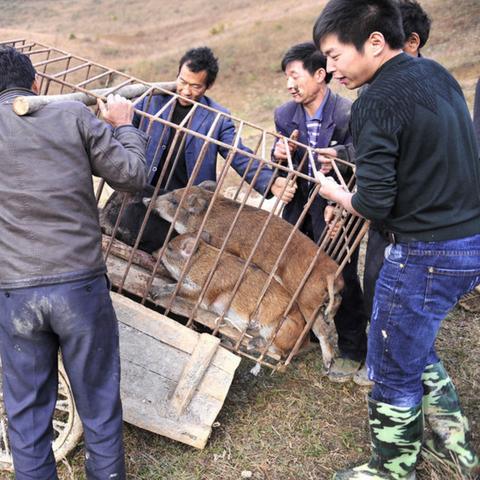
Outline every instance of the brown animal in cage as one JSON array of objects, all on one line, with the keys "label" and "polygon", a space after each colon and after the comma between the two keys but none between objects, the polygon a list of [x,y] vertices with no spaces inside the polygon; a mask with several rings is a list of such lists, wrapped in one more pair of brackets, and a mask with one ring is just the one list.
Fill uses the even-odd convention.
[{"label": "brown animal in cage", "polygon": [[[341,275],[336,277],[337,264],[322,251],[317,258],[315,265],[297,299],[301,311],[307,321],[316,315],[312,328],[320,343],[324,365],[328,368],[334,356],[334,351],[329,337],[333,332],[332,321],[341,301],[340,292],[344,284]],[[301,232],[296,231],[293,236],[280,260],[275,277],[283,286],[293,296],[318,251],[316,244]],[[246,260],[249,256],[269,215],[267,211],[245,205],[237,220],[226,246],[226,250]],[[183,203],[174,226],[179,233],[194,232],[198,230],[208,208],[216,186],[214,182],[207,181],[197,186],[192,186]],[[265,272],[271,272],[294,226],[277,216],[273,216],[251,260]],[[240,206],[237,202],[218,196],[212,208],[203,230],[210,235],[210,243],[216,247],[220,248]],[[172,223],[185,189],[179,189],[157,197],[153,211]],[[320,307],[326,304],[325,311],[322,312]]]},{"label": "brown animal in cage", "polygon": [[[296,303],[294,303],[286,316],[284,315],[289,304],[291,296],[280,283],[274,280],[270,283],[255,312],[256,306],[262,290],[268,279],[268,275],[255,265],[249,265],[233,298],[230,297],[245,265],[244,261],[238,257],[227,252],[223,252],[210,282],[201,302],[202,307],[219,315],[225,312],[225,320],[241,333],[245,330],[249,339],[248,346],[259,350],[272,342],[270,348],[273,352],[283,357],[287,356],[294,346],[305,326],[305,320]],[[182,282],[179,293],[181,297],[197,302],[204,285],[217,260],[219,250],[200,239],[195,249],[195,234],[183,234],[170,241],[162,258],[162,262],[173,278],[179,280],[184,267],[192,255],[192,262]],[[157,288],[152,294],[162,296],[172,295],[177,284],[167,284],[161,290]],[[208,239],[208,234],[201,237]]]}]

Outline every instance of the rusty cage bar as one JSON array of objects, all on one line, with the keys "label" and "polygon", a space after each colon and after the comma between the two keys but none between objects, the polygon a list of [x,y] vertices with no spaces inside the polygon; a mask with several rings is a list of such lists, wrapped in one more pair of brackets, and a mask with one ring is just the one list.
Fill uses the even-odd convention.
[{"label": "rusty cage bar", "polygon": [[[302,313],[304,324],[288,349],[280,353],[276,345],[277,337],[297,305],[305,285],[326,254],[336,263],[334,275],[338,278],[368,229],[368,222],[352,215],[337,206],[335,210],[335,224],[339,227],[334,235],[325,229],[294,289],[289,289],[289,300],[283,313],[276,322],[268,325],[269,334],[263,334],[261,346],[255,341],[265,327],[258,313],[270,291],[285,288],[279,273],[287,261],[300,263],[299,256],[308,256],[306,252],[298,252],[298,256],[292,255],[292,245],[300,237],[299,227],[318,194],[322,178],[317,173],[314,150],[293,140],[287,139],[251,123],[195,102],[191,110],[179,125],[174,124],[169,116],[178,97],[175,92],[155,87],[136,78],[58,49],[22,39],[0,43],[12,46],[30,56],[39,76],[42,96],[81,92],[100,97],[91,90],[107,87],[112,94],[126,85],[143,84],[146,92],[134,100],[134,106],[143,100],[147,106],[154,95],[167,95],[168,101],[161,110],[151,114],[135,109],[141,124],[148,134],[155,125],[163,125],[163,137],[170,131],[171,139],[170,148],[165,153],[157,146],[155,156],[162,156],[163,166],[135,241],[130,246],[117,239],[123,215],[133,196],[124,194],[116,221],[103,237],[103,249],[113,287],[117,292],[129,295],[148,307],[159,308],[167,315],[173,314],[182,316],[187,326],[193,328],[199,323],[220,337],[225,347],[272,369],[285,368],[299,351],[319,315],[324,315],[330,299],[327,292],[309,319]],[[221,219],[215,218],[219,205],[228,205],[233,213],[232,221],[224,228],[222,237],[215,240],[216,258],[194,300],[181,295],[189,281],[194,254],[184,264],[177,279],[173,279],[165,266],[166,250],[179,226],[178,217],[198,187],[196,181],[209,148],[219,148],[224,158],[217,166],[216,190],[209,192],[209,205],[194,232],[194,253],[208,232],[208,226]],[[172,169],[168,178],[169,165],[177,165],[182,147],[189,141],[199,142],[201,147],[187,186],[183,189],[164,244],[153,256],[138,248],[151,214],[156,216],[153,207],[162,186],[168,190]],[[251,225],[249,243],[252,247],[236,261],[240,272],[227,296],[222,296],[221,306],[211,305],[205,300],[219,281],[218,269],[230,254],[239,234],[237,227],[250,212],[262,219],[261,224]],[[267,268],[262,268],[261,285],[255,284],[254,308],[249,311],[245,325],[241,328],[233,317],[238,316],[231,307],[240,291],[258,268],[259,252],[264,251],[274,226],[285,230],[285,242],[280,246],[271,245],[271,251],[278,250],[278,254]],[[310,183],[310,197],[295,225],[279,220],[284,204],[267,193],[278,174],[295,183],[302,179]],[[294,165],[290,156],[286,165],[273,162],[271,152],[276,141],[291,142],[304,151],[301,165]],[[333,159],[333,167],[337,181],[350,191],[355,188],[354,165],[346,161]],[[202,108],[211,113],[214,119],[208,134],[204,135],[191,129],[191,120]],[[232,122],[235,128],[234,140],[229,144],[215,138],[216,130],[222,122]],[[104,207],[112,191],[102,180],[94,179],[97,200],[100,208]],[[265,194],[254,190],[261,171],[271,176]],[[240,157],[246,165],[242,175],[237,175],[231,167],[235,159]],[[310,162],[315,176],[308,176],[303,168],[304,162]],[[175,287],[165,296],[155,294],[173,283]],[[248,174],[254,175],[248,184]]]}]

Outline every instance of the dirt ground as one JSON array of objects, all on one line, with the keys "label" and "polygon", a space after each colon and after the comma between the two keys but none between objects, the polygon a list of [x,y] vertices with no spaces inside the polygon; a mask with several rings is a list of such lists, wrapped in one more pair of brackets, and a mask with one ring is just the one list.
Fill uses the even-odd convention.
[{"label": "dirt ground", "polygon": [[[220,59],[221,73],[210,95],[237,115],[271,130],[273,109],[288,99],[279,65],[282,54],[291,44],[310,39],[313,22],[325,1],[269,0],[229,0],[227,9],[221,0],[145,0],[141,2],[129,0],[26,0],[19,2],[0,0],[0,39],[28,38],[67,50],[149,81],[161,81],[175,79],[178,57],[190,46],[210,45]],[[367,391],[352,384],[332,384],[324,376],[318,349],[296,360],[286,373],[272,376],[265,370],[256,378],[248,373],[252,365],[245,361],[241,364],[207,447],[200,451],[128,425],[125,429],[127,468],[131,480],[237,480],[243,478],[262,480],[327,480],[335,470],[367,459],[369,447],[365,397]],[[445,65],[459,80],[471,109],[475,84],[480,75],[480,0],[422,0],[422,4],[433,19],[431,39],[422,53]],[[466,412],[471,421],[474,443],[480,451],[480,316],[457,308],[446,318],[437,343],[439,352],[456,383]],[[60,478],[65,479],[83,479],[83,447],[81,443],[60,467]],[[422,462],[418,476],[420,480],[456,480],[456,474]],[[355,94],[333,85],[333,89],[353,98]]]}]

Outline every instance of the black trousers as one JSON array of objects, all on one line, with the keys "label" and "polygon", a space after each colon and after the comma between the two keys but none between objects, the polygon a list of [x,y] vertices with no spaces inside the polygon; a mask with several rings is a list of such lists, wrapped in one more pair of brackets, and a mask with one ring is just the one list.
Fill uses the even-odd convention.
[{"label": "black trousers", "polygon": [[60,347],[64,364],[73,392],[75,401],[84,429],[86,456],[85,468],[87,480],[101,480],[105,479],[126,480],[122,432],[122,411],[120,397],[120,367],[118,325],[105,276],[101,276],[58,284],[0,291],[0,349],[3,371],[3,395],[9,423],[9,435],[17,480],[58,480],[52,448],[53,433],[52,418],[57,398],[57,360]]},{"label": "black trousers", "polygon": [[[338,336],[338,347],[342,357],[358,361],[364,361],[366,357],[367,347],[367,341],[366,328],[369,318],[366,312],[364,302],[364,298],[357,272],[358,262],[358,249],[357,249],[343,270],[343,275],[345,286],[342,292],[342,302],[334,319],[335,324]],[[312,218],[310,214],[307,214],[300,230],[316,242],[318,240],[313,233]],[[320,221],[324,223],[323,217]],[[318,227],[314,230],[318,231]]]},{"label": "black trousers", "polygon": [[373,228],[369,228],[368,239],[366,251],[364,275],[363,283],[365,311],[367,316],[370,320],[372,313],[374,296],[375,292],[375,286],[384,261],[384,252],[389,243],[379,231]]}]

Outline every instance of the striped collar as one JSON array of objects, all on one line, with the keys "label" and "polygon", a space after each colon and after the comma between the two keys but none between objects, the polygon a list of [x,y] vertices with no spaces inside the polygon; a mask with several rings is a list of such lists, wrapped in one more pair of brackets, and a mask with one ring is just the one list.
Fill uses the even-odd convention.
[{"label": "striped collar", "polygon": [[324,108],[327,102],[330,95],[330,90],[331,89],[327,88],[326,93],[323,99],[321,104],[313,116],[309,116],[305,109],[304,108],[305,119],[307,123],[310,121],[315,120],[321,123],[323,120],[323,116]]}]

